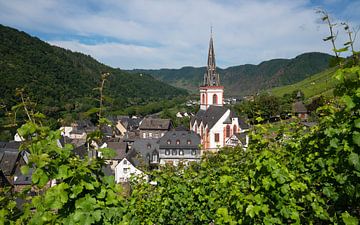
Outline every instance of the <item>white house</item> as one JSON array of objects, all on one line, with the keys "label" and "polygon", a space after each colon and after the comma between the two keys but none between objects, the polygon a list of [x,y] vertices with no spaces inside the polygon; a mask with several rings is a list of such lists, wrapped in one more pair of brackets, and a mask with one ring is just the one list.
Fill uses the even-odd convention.
[{"label": "white house", "polygon": [[115,170],[115,180],[117,183],[124,182],[129,182],[132,177],[139,178],[143,179],[148,180],[147,175],[145,175],[142,171],[138,169],[126,158],[124,158],[116,165]]}]

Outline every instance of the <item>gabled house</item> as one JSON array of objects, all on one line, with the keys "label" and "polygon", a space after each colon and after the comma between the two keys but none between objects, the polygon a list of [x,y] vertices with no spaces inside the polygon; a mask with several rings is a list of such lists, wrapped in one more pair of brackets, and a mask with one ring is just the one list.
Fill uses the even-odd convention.
[{"label": "gabled house", "polygon": [[14,184],[14,178],[19,175],[21,174],[20,169],[21,166],[26,165],[26,161],[24,155],[27,153],[24,151],[19,152],[19,150],[18,149],[4,148],[0,148],[0,170],[1,170],[3,174],[11,184]]},{"label": "gabled house", "polygon": [[114,150],[116,154],[114,157],[107,159],[105,159],[107,164],[109,164],[112,171],[115,171],[116,166],[120,163],[119,162],[123,160],[126,156],[128,150],[128,146],[127,143],[122,140],[121,140],[117,142],[106,142],[107,146],[107,148],[110,148]]},{"label": "gabled house", "polygon": [[302,101],[295,101],[297,102],[293,103],[292,107],[292,111],[294,115],[298,117],[302,120],[306,120],[308,117],[308,111]]},{"label": "gabled house", "polygon": [[135,166],[139,166],[142,168],[146,169],[150,169],[157,168],[159,163],[159,146],[158,139],[137,139],[133,144],[132,148],[127,155],[127,157],[130,157],[129,160],[133,161]]},{"label": "gabled house", "polygon": [[116,165],[115,170],[115,179],[116,183],[129,182],[132,177],[135,178],[135,177],[146,180],[148,179],[144,172],[137,168],[138,165],[135,164],[134,161],[127,159],[132,157],[125,157]]},{"label": "gabled house", "polygon": [[226,146],[235,147],[235,146],[239,146],[245,149],[247,148],[249,143],[249,139],[248,132],[245,132],[241,133],[236,133],[232,135],[231,136],[226,142]]},{"label": "gabled house", "polygon": [[181,163],[187,164],[190,162],[198,162],[201,158],[201,151],[199,146],[200,144],[200,136],[192,131],[168,131],[163,137],[159,139],[159,153],[160,165],[168,164],[177,166]]},{"label": "gabled house", "polygon": [[165,133],[173,128],[173,127],[172,123],[170,119],[160,119],[150,118],[146,118],[144,119],[143,119],[139,127],[140,133],[140,138],[146,139],[157,138],[163,137]]},{"label": "gabled house", "polygon": [[141,121],[143,120],[140,118],[131,118],[127,116],[122,116],[124,117],[120,117],[117,122],[116,125],[117,128],[121,133],[123,136],[126,132],[130,132],[138,129]]}]

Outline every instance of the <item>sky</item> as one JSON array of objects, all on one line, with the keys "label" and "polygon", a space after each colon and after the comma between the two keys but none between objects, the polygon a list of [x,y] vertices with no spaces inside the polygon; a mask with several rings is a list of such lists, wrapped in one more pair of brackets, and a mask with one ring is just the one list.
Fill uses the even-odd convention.
[{"label": "sky", "polygon": [[[203,0],[85,0],[0,0],[0,24],[16,28],[51,44],[89,55],[101,62],[112,67],[124,69],[143,69],[180,68],[184,66],[193,66],[198,67],[206,65],[211,26],[212,27],[217,66],[223,68],[245,64],[258,64],[263,61],[278,58],[293,58],[300,54],[313,51],[331,53],[331,43],[321,40],[329,35],[328,28],[322,21],[320,15],[316,13],[316,9],[325,9],[330,15],[332,20],[338,24],[342,21],[348,22],[355,29],[360,23],[360,0]],[[335,26],[338,31],[337,44],[339,49],[346,42],[343,30],[340,26]],[[356,46],[358,50],[360,45],[358,40]]]}]

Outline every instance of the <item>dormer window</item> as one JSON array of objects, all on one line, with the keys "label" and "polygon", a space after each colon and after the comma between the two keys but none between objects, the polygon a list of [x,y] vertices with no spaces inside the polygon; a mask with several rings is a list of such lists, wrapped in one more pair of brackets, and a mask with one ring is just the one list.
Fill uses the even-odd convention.
[{"label": "dormer window", "polygon": [[191,140],[187,140],[187,144],[190,145],[191,144]]},{"label": "dormer window", "polygon": [[151,144],[147,144],[147,148],[150,149],[151,148]]},{"label": "dormer window", "polygon": [[171,144],[171,140],[167,140],[167,144],[170,145]]},{"label": "dormer window", "polygon": [[180,140],[176,140],[176,144],[179,145],[180,144]]}]

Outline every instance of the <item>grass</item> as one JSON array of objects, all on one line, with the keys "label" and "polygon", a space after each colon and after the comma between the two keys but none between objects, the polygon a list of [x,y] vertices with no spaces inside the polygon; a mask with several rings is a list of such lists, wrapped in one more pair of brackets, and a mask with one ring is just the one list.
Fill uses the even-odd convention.
[{"label": "grass", "polygon": [[287,93],[291,94],[294,90],[301,90],[305,94],[305,98],[312,98],[320,95],[327,96],[333,96],[332,91],[335,86],[338,82],[332,77],[337,68],[331,68],[322,72],[315,74],[310,77],[303,80],[297,83],[280,87],[276,87],[267,91],[276,96],[281,97]]}]

